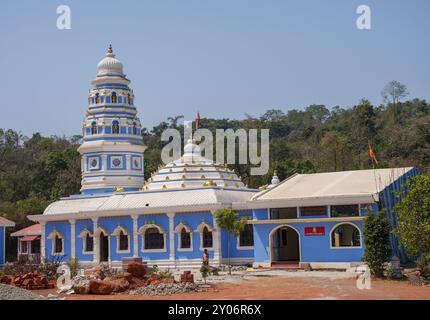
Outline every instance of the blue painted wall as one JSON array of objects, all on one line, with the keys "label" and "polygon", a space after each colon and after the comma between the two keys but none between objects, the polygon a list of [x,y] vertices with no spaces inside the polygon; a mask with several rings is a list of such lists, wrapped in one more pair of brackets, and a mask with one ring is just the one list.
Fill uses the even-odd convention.
[{"label": "blue painted wall", "polygon": [[167,215],[163,214],[164,215],[150,215],[140,216],[138,220],[138,230],[145,224],[145,220],[148,221],[152,221],[156,224],[160,226],[167,232],[166,239],[166,252],[146,252],[144,253],[141,251],[142,247],[142,236],[143,235],[139,234],[138,244],[139,242],[139,256],[142,256],[143,260],[152,260],[165,259],[169,259],[170,242],[169,237],[169,223]]},{"label": "blue painted wall", "polygon": [[4,264],[5,262],[5,251],[4,253],[5,247],[4,239],[5,228],[4,226],[0,226],[0,266]]},{"label": "blue painted wall", "polygon": [[[111,261],[121,261],[125,257],[129,257],[133,256],[133,223],[131,217],[110,217],[106,218],[99,218],[98,222],[98,226],[106,230],[109,234],[109,252]],[[117,253],[117,237],[112,235],[113,231],[119,226],[120,226],[126,229],[129,235],[129,251],[126,253]]]},{"label": "blue painted wall", "polygon": [[[228,258],[228,252],[230,251],[230,258],[254,258],[254,250],[238,250],[237,247],[238,238],[228,233],[226,230],[222,229],[221,235],[221,239],[222,257],[224,258]],[[243,217],[247,217],[252,220],[253,216],[253,213],[250,209],[249,211],[240,211],[238,214],[239,218]],[[267,209],[264,209],[265,218],[267,218]],[[229,238],[229,245],[227,240]],[[228,246],[230,249],[228,251]],[[255,236],[254,239],[255,242]]]},{"label": "blue painted wall", "polygon": [[[196,230],[200,223],[204,220],[209,226],[213,227],[213,215],[209,212],[195,213],[179,213],[175,214],[174,221],[174,227],[176,227],[182,220],[184,224],[188,225],[193,231],[192,237],[193,245],[193,251],[178,251],[179,245],[179,233],[175,233],[175,255],[176,259],[202,259],[203,253],[200,249],[201,243],[201,235]],[[209,259],[213,258],[214,254],[213,250],[209,250]],[[214,241],[215,244],[215,238]]]},{"label": "blue painted wall", "polygon": [[[70,223],[67,221],[58,221],[54,222],[46,222],[46,237],[48,237],[54,229],[55,229],[63,235],[65,239],[63,251],[64,249],[63,261],[69,260],[71,256],[70,229]],[[46,249],[45,253],[48,260],[52,259],[52,242],[50,239],[46,239]]]},{"label": "blue painted wall", "polygon": [[[363,244],[363,238],[361,237],[362,246],[359,248],[330,248],[330,233],[334,227],[338,222],[297,223],[288,223],[286,220],[286,223],[258,224],[254,224],[254,248],[255,262],[261,262],[270,263],[270,258],[269,237],[271,231],[282,225],[288,225],[296,229],[299,233],[300,245],[300,252],[301,262],[344,262],[361,261],[364,253]],[[321,226],[325,227],[325,236],[304,236],[304,227],[316,227]],[[351,222],[358,227],[362,233],[362,221],[355,221]]]},{"label": "blue painted wall", "polygon": [[[85,219],[87,220],[78,220],[76,221],[75,230],[76,237],[75,241],[76,247],[76,251],[75,249],[77,259],[80,261],[93,261],[93,254],[91,253],[83,253],[83,248],[84,250],[83,244],[85,240],[79,237],[80,233],[86,228],[87,229],[92,233],[94,232],[93,229],[93,224],[91,220],[89,219]],[[68,238],[67,241],[69,241]]]}]

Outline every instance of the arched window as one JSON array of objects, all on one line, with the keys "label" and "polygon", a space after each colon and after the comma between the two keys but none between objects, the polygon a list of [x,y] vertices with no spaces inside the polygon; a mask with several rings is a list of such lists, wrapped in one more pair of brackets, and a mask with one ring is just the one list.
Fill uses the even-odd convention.
[{"label": "arched window", "polygon": [[334,228],[331,234],[331,246],[335,248],[340,247],[361,247],[361,238],[359,229],[355,226],[351,224],[347,223],[343,223]]},{"label": "arched window", "polygon": [[183,249],[187,249],[191,248],[191,236],[190,232],[187,231],[185,227],[183,227],[180,234],[180,248]]},{"label": "arched window", "polygon": [[101,103],[100,102],[100,98],[99,93],[96,93],[95,102],[97,104]]},{"label": "arched window", "polygon": [[54,248],[54,253],[58,254],[63,252],[63,239],[61,238],[57,235],[55,235]]},{"label": "arched window", "polygon": [[132,104],[131,101],[131,97],[129,93],[127,96],[128,105],[129,103],[131,105]]},{"label": "arched window", "polygon": [[132,131],[134,135],[137,135],[137,125],[135,121],[133,124],[133,130]]},{"label": "arched window", "polygon": [[112,133],[115,134],[119,134],[120,129],[119,126],[119,122],[115,120],[112,123]]},{"label": "arched window", "polygon": [[55,230],[51,232],[47,238],[47,239],[51,240],[51,254],[54,256],[59,256],[64,255],[64,236],[56,230]]},{"label": "arched window", "polygon": [[85,244],[84,251],[87,252],[93,252],[93,247],[94,243],[93,238],[88,232],[85,237]]},{"label": "arched window", "polygon": [[97,126],[96,122],[92,122],[91,127],[91,134],[93,135],[97,134]]},{"label": "arched window", "polygon": [[212,248],[213,246],[213,238],[212,231],[208,231],[210,230],[206,226],[203,228],[202,235],[202,247],[205,248]]},{"label": "arched window", "polygon": [[164,247],[164,235],[157,228],[153,227],[146,229],[144,235],[144,249],[163,249]]},{"label": "arched window", "polygon": [[129,242],[128,235],[126,234],[122,231],[120,231],[119,236],[119,250],[122,251],[128,251],[129,249]]},{"label": "arched window", "polygon": [[239,237],[239,247],[250,247],[254,246],[253,232],[253,228],[252,225],[248,224],[246,224],[244,229],[240,232]]},{"label": "arched window", "polygon": [[117,103],[117,94],[114,92],[112,92],[111,97],[111,103]]}]

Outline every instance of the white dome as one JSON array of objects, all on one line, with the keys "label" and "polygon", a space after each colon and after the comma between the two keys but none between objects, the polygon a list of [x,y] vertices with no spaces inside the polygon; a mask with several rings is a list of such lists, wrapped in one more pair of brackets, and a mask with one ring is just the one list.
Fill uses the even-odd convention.
[{"label": "white dome", "polygon": [[180,158],[159,169],[149,180],[145,185],[143,190],[151,190],[191,188],[212,187],[216,186],[226,188],[245,188],[244,184],[234,172],[221,164],[216,164],[212,161],[201,156],[200,148],[193,140],[189,139],[184,149],[184,155]]},{"label": "white dome", "polygon": [[124,77],[123,70],[123,64],[119,60],[115,58],[115,54],[113,54],[112,47],[110,44],[108,51],[106,55],[99,63],[97,69],[98,69],[97,76],[119,76]]}]

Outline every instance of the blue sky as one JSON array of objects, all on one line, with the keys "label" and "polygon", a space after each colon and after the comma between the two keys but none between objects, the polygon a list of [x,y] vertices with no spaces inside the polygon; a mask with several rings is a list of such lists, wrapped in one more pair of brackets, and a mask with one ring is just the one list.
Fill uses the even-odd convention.
[{"label": "blue sky", "polygon": [[[48,135],[67,135],[80,134],[82,122],[87,106],[87,95],[91,80],[95,77],[97,63],[104,55],[108,44],[112,43],[116,54],[123,64],[136,96],[135,103],[144,126],[149,128],[170,116],[181,114],[192,120],[198,110],[203,117],[230,118],[242,118],[245,113],[258,116],[271,107],[286,111],[293,108],[303,108],[314,103],[330,106],[352,106],[365,96],[377,105],[382,102],[380,91],[387,82],[394,79],[407,84],[411,97],[430,98],[430,67],[428,34],[430,29],[430,2],[426,0],[334,0],[260,1],[252,0],[102,1],[32,1],[3,2],[0,14],[0,86],[3,92],[0,107],[0,128],[12,128],[28,135],[38,132]],[[356,8],[362,4],[369,5],[372,11],[372,31],[361,31],[356,28]],[[72,30],[58,30],[56,26],[56,7],[61,4],[69,5],[72,12]]]}]

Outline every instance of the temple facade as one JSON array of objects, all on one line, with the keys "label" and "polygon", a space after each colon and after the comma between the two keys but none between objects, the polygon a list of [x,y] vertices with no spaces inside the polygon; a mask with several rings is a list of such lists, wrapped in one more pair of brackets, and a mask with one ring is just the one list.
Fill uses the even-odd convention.
[{"label": "temple facade", "polygon": [[[200,266],[204,249],[209,251],[211,265],[220,265],[228,260],[232,263],[268,267],[278,264],[297,265],[309,264],[314,267],[347,267],[362,260],[364,250],[363,221],[366,214],[385,208],[394,226],[396,221],[393,209],[398,199],[393,198],[392,191],[401,189],[404,180],[419,173],[413,168],[382,169],[299,175],[295,175],[281,182],[275,175],[266,190],[248,189],[235,173],[225,166],[202,157],[199,147],[192,138],[185,143],[183,154],[180,158],[159,168],[148,181],[144,181],[144,146],[141,134],[141,126],[134,103],[134,94],[123,71],[123,66],[110,48],[98,65],[97,73],[88,97],[88,108],[83,126],[83,142],[79,149],[82,159],[82,193],[60,199],[47,207],[43,215],[33,215],[28,218],[41,224],[40,251],[42,258],[62,257],[66,259],[77,258],[83,266],[106,262],[119,267],[125,258],[141,258],[149,264],[172,268]],[[238,237],[229,234],[217,225],[214,214],[220,208],[231,208],[249,221]],[[395,238],[391,238],[397,256],[402,256]]]}]

